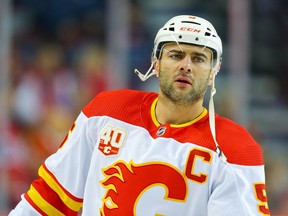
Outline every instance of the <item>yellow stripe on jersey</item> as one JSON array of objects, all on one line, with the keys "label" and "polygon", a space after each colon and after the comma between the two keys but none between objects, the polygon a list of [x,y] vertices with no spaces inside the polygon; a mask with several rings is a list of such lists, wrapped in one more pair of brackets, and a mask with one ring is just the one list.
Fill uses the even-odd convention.
[{"label": "yellow stripe on jersey", "polygon": [[158,127],[160,126],[160,124],[157,119],[156,114],[156,107],[158,100],[158,98],[156,98],[153,102],[151,106],[151,111],[150,109],[152,119],[155,125]]},{"label": "yellow stripe on jersey", "polygon": [[48,203],[38,192],[31,184],[30,190],[27,193],[34,203],[44,212],[48,215],[63,216],[61,215],[65,216],[64,214]]},{"label": "yellow stripe on jersey", "polygon": [[78,202],[69,197],[63,190],[59,185],[43,167],[44,166],[41,166],[38,172],[39,176],[43,178],[48,185],[58,194],[60,198],[63,202],[67,206],[72,210],[78,212],[82,206],[82,202]]},{"label": "yellow stripe on jersey", "polygon": [[[196,118],[188,122],[181,124],[170,124],[171,127],[178,128],[185,127],[193,124],[203,118],[208,112],[206,108],[203,108],[203,112]],[[151,111],[150,109],[152,119],[155,125],[158,127],[161,125],[157,120],[156,113],[156,107],[158,100],[158,98],[156,98],[153,102],[151,106]]]}]

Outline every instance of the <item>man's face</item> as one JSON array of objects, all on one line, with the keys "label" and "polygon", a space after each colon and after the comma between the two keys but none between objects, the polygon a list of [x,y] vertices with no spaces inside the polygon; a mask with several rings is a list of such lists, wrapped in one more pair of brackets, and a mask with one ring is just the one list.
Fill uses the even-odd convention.
[{"label": "man's face", "polygon": [[206,89],[209,84],[211,79],[210,75],[212,70],[212,53],[210,49],[198,46],[186,44],[169,43],[163,46],[160,60],[156,62],[155,69],[157,74],[159,78],[160,90],[159,94],[164,96],[173,102],[180,105],[189,105],[203,99]]}]

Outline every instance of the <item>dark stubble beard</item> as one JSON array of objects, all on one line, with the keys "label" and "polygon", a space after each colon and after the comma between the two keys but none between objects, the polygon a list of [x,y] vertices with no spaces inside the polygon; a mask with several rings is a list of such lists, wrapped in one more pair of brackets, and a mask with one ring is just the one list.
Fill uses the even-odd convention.
[{"label": "dark stubble beard", "polygon": [[171,78],[169,81],[169,76],[166,76],[160,69],[159,74],[159,84],[160,88],[166,99],[167,99],[177,105],[184,106],[190,106],[195,103],[196,103],[201,99],[203,98],[209,84],[209,79],[210,75],[205,79],[200,80],[197,84],[193,79],[192,82],[192,87],[193,87],[190,91],[185,93],[180,90],[175,89],[173,85],[173,81],[177,75],[171,80]]}]

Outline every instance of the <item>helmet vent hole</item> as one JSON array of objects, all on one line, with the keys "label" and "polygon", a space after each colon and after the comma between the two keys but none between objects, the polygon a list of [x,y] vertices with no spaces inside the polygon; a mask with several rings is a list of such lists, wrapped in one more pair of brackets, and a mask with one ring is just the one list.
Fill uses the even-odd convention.
[{"label": "helmet vent hole", "polygon": [[201,25],[201,24],[196,22],[190,21],[182,21],[182,23],[187,23],[192,24]]},{"label": "helmet vent hole", "polygon": [[205,36],[211,36],[211,33],[207,32],[206,31]]},{"label": "helmet vent hole", "polygon": [[170,27],[169,30],[169,31],[173,31],[174,33],[175,29],[174,27]]},{"label": "helmet vent hole", "polygon": [[200,39],[197,37],[194,39],[197,41]]},{"label": "helmet vent hole", "polygon": [[179,35],[178,38],[181,39],[182,37],[182,35]]}]

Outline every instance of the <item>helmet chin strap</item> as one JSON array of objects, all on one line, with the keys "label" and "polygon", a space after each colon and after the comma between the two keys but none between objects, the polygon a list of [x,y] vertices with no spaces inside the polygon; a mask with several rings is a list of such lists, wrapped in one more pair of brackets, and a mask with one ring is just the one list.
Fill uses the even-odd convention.
[{"label": "helmet chin strap", "polygon": [[216,138],[215,123],[215,111],[213,97],[216,93],[215,82],[215,77],[217,73],[216,70],[213,69],[211,88],[209,104],[209,122],[210,128],[212,135],[214,141],[216,146],[216,152],[220,158],[224,161],[228,160],[222,151],[218,143],[217,142]]},{"label": "helmet chin strap", "polygon": [[150,68],[147,70],[146,74],[142,74],[138,69],[135,69],[134,71],[142,81],[146,81],[148,79],[152,76],[156,74],[154,68],[153,70],[154,62],[156,61],[152,61],[151,64]]}]

